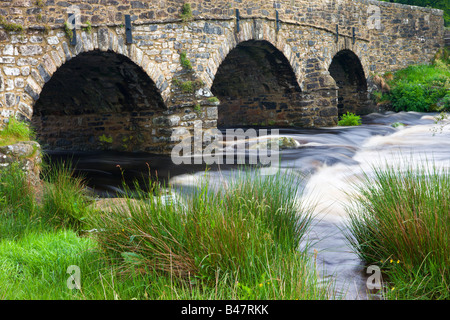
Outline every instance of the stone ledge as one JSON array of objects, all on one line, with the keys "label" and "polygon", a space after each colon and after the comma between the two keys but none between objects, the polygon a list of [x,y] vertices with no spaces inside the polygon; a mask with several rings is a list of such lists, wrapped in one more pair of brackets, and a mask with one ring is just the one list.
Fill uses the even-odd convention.
[{"label": "stone ledge", "polygon": [[9,166],[13,163],[18,162],[24,172],[28,175],[28,179],[33,186],[37,186],[40,180],[39,175],[42,161],[41,156],[41,148],[38,142],[32,141],[23,141],[11,145],[1,146],[0,149],[0,168],[4,168]]}]

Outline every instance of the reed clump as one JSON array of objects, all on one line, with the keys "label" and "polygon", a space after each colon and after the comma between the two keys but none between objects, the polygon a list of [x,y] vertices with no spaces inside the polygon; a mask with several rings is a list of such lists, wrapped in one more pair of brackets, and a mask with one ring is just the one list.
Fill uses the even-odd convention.
[{"label": "reed clump", "polygon": [[450,299],[450,170],[428,164],[415,166],[408,164],[400,168],[388,165],[381,169],[374,168],[374,177],[366,176],[355,197],[353,204],[349,209],[350,218],[349,227],[351,232],[346,236],[350,243],[363,260],[370,264],[378,264],[388,278],[384,289],[386,297],[404,299]]}]

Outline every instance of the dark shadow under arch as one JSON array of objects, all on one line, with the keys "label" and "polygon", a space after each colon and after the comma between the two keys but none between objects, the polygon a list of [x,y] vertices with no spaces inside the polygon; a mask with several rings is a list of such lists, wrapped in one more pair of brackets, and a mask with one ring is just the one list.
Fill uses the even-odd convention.
[{"label": "dark shadow under arch", "polygon": [[239,44],[225,57],[217,72],[211,90],[220,101],[218,120],[218,126],[223,127],[243,125],[275,125],[279,126],[292,125],[287,112],[290,108],[299,104],[301,100],[301,90],[292,67],[284,54],[267,41],[248,40]]},{"label": "dark shadow under arch", "polygon": [[349,50],[340,50],[334,57],[329,67],[330,74],[334,79],[338,88],[338,114],[341,115],[347,112],[351,112],[357,114],[365,114],[370,112],[369,102],[367,92],[367,83],[363,68],[359,58],[356,54]]},{"label": "dark shadow under arch", "polygon": [[166,109],[160,93],[152,79],[137,65],[128,58],[110,51],[106,52],[96,50],[79,54],[61,66],[44,86],[34,106],[32,122],[36,132],[38,141],[43,145],[44,149],[55,150],[105,150],[142,151],[151,144],[152,135],[158,134],[151,128],[152,119],[161,114]]}]

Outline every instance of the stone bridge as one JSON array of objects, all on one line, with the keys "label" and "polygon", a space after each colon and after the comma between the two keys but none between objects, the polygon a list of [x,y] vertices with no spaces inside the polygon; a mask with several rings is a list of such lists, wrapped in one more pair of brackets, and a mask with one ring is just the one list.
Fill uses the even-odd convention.
[{"label": "stone bridge", "polygon": [[219,126],[293,126],[312,127],[337,125],[338,115],[348,111],[360,114],[376,111],[368,98],[373,87],[372,76],[419,63],[427,63],[444,44],[443,12],[439,10],[368,0],[279,0],[275,1],[223,0],[0,0],[0,107],[2,124],[11,116],[31,121],[44,148],[67,150],[92,150],[105,149],[167,153],[180,138],[193,132],[197,128],[206,135]]}]

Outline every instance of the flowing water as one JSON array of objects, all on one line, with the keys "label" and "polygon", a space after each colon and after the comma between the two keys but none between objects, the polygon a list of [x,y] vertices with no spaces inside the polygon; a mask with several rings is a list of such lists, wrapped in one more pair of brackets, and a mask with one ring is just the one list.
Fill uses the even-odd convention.
[{"label": "flowing water", "polygon": [[[377,294],[367,294],[367,276],[364,264],[348,246],[344,234],[347,214],[345,209],[348,205],[354,184],[361,180],[364,174],[370,177],[375,167],[380,168],[387,165],[429,165],[432,160],[437,167],[450,167],[450,123],[446,121],[436,124],[434,114],[426,114],[409,112],[379,114],[375,113],[362,117],[363,125],[356,127],[340,127],[307,129],[279,128],[280,135],[294,139],[299,145],[295,148],[280,150],[281,159],[280,164],[281,170],[290,170],[308,177],[301,182],[304,189],[303,199],[316,202],[314,223],[305,241],[311,254],[316,256],[317,268],[324,279],[333,279],[337,295],[345,299],[378,299]],[[120,192],[122,178],[128,181],[150,174],[168,182],[177,190],[189,193],[190,188],[194,188],[205,175],[205,165],[174,165],[169,157],[144,154],[103,152],[101,153],[78,153],[71,155],[78,171],[85,173],[97,193],[104,197],[114,196]],[[211,166],[208,172],[208,178],[212,184],[219,185],[230,178],[237,165]],[[51,152],[51,157],[66,159],[69,155],[63,153]],[[395,127],[393,123],[401,123],[404,125]]]}]

